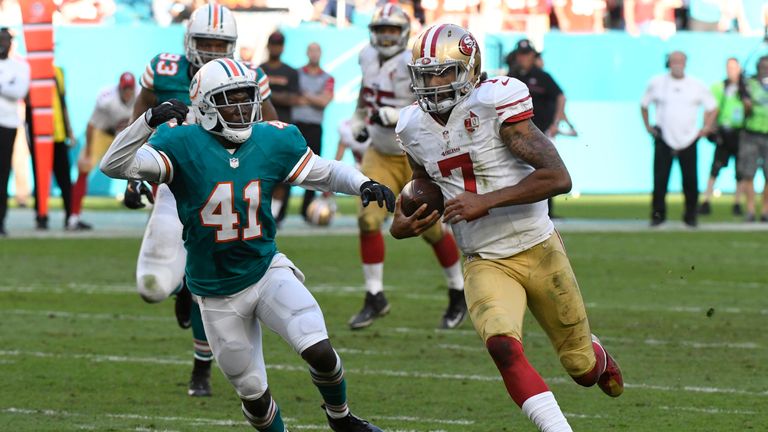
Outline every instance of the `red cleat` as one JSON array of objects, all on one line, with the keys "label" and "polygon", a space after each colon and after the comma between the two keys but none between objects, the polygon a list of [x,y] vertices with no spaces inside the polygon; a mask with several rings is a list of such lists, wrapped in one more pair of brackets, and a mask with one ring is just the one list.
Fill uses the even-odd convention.
[{"label": "red cleat", "polygon": [[617,397],[622,394],[624,389],[622,373],[618,364],[603,347],[598,338],[594,335],[592,335],[592,342],[600,348],[595,350],[597,355],[601,350],[605,357],[605,362],[606,366],[605,370],[600,376],[597,383],[603,392],[609,396],[613,397]]}]

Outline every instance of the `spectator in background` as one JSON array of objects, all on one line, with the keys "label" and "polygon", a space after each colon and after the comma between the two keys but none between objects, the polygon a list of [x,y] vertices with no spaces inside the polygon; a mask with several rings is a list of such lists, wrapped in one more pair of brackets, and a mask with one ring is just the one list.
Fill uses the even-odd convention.
[{"label": "spectator in background", "polygon": [[[281,32],[275,31],[269,36],[267,41],[268,61],[260,66],[269,78],[269,82],[272,92],[271,99],[276,111],[279,120],[283,122],[292,123],[292,107],[296,102],[299,95],[299,89],[298,74],[296,70],[281,61],[281,57],[284,50],[285,38]],[[290,192],[290,184],[284,183],[274,188],[272,200],[272,212],[279,226],[285,216],[287,211]]]},{"label": "spectator in background", "polygon": [[[667,58],[668,73],[652,78],[641,101],[641,113],[646,129],[652,136],[655,144],[654,161],[654,182],[651,221],[651,226],[658,226],[666,220],[666,195],[673,158],[677,157],[681,168],[682,176],[682,185],[685,198],[685,210],[683,221],[688,227],[695,227],[697,223],[698,186],[697,181],[697,142],[700,137],[706,136],[713,130],[717,105],[713,96],[702,82],[685,74],[687,58],[683,52],[674,51]],[[700,107],[705,108],[704,126],[700,129],[696,126]],[[653,126],[649,120],[649,107],[652,103],[655,107],[656,120]]]},{"label": "spectator in background", "polygon": [[[293,121],[306,140],[308,147],[317,155],[321,155],[322,133],[322,125],[324,110],[333,98],[334,84],[334,79],[320,67],[321,49],[318,43],[310,43],[307,48],[308,64],[298,70],[299,94],[292,109],[292,115]],[[301,213],[306,220],[307,209],[315,196],[315,191],[307,189],[304,194],[304,198]]]},{"label": "spectator in background", "polygon": [[18,103],[28,93],[30,80],[30,66],[25,62],[9,57],[13,37],[8,28],[0,28],[0,237],[6,237],[5,223],[8,195],[7,190],[15,138],[20,121],[18,110]]},{"label": "spectator in background", "polygon": [[[726,66],[727,76],[725,80],[716,83],[711,87],[711,91],[717,103],[718,110],[717,125],[717,131],[706,137],[715,144],[714,158],[706,190],[701,204],[698,210],[698,214],[703,215],[711,214],[710,200],[713,194],[714,184],[721,169],[727,165],[732,156],[738,167],[739,138],[744,122],[744,110],[742,99],[746,94],[744,79],[740,64],[736,58],[728,58]],[[741,193],[741,177],[736,169],[737,186],[734,196],[734,203],[732,209],[734,215],[739,216],[743,215],[740,203]]]},{"label": "spectator in background", "polygon": [[546,0],[497,0],[502,4],[494,10],[492,6],[493,1],[487,2],[483,7],[490,9],[492,14],[500,14],[502,19],[502,29],[504,30],[524,32],[528,34],[534,34],[548,31],[550,26],[550,21],[549,17],[551,9],[550,3]]},{"label": "spectator in background", "polygon": [[[52,109],[53,113],[53,138],[54,142],[53,157],[53,173],[60,190],[65,216],[63,224],[65,229],[69,230],[68,222],[71,215],[72,203],[72,184],[70,174],[69,148],[75,146],[76,142],[70,121],[65,97],[66,97],[64,74],[60,67],[54,65],[54,75],[56,86],[56,92],[53,99]],[[49,227],[49,215],[42,212],[41,202],[48,199],[36,184],[34,189],[36,221],[36,229],[46,231]],[[34,125],[32,121],[31,104],[27,102],[27,120],[30,136],[34,136]],[[34,140],[30,140],[33,172],[37,173],[40,168],[37,164],[34,149]],[[84,223],[76,226],[74,230],[91,229],[90,225]],[[34,178],[39,178],[35,173]]]},{"label": "spectator in background", "polygon": [[[534,108],[535,114],[532,120],[535,125],[551,139],[556,135],[560,121],[565,120],[565,97],[563,92],[551,75],[536,65],[539,54],[528,39],[521,39],[515,46],[515,62],[512,66],[509,75],[520,80],[528,87]],[[550,218],[555,218],[553,210],[553,201],[550,197],[548,201]]]},{"label": "spectator in background", "polygon": [[[753,182],[758,166],[762,167],[764,176],[768,179],[768,56],[763,56],[758,60],[757,69],[757,75],[746,80],[746,94],[743,100],[746,117],[743,133],[741,137],[738,159],[738,167],[742,180],[743,190],[746,195],[747,207],[746,221],[755,221],[755,194]],[[763,196],[760,221],[768,223],[768,181],[763,191]]]},{"label": "spectator in background", "polygon": [[606,5],[604,0],[553,0],[553,7],[557,20],[559,29],[564,32],[591,32],[600,33],[604,31],[604,18]]},{"label": "spectator in background", "polygon": [[722,10],[725,6],[723,0],[689,0],[688,6],[689,14],[689,30],[694,31],[707,31],[714,32],[720,30],[720,23],[722,16]]},{"label": "spectator in background", "polygon": [[674,10],[683,4],[681,0],[624,0],[624,12],[625,28],[627,32],[633,35],[637,35],[641,33],[646,33],[661,36],[671,36],[676,30]]},{"label": "spectator in background", "polygon": [[125,71],[120,77],[117,85],[112,85],[102,90],[97,98],[96,104],[88,123],[86,131],[86,144],[82,154],[78,161],[79,176],[73,188],[72,211],[67,222],[67,229],[72,230],[92,229],[90,225],[80,220],[83,199],[87,191],[87,182],[88,176],[93,167],[97,166],[117,134],[125,128],[130,122],[138,90],[137,84],[133,74]]}]

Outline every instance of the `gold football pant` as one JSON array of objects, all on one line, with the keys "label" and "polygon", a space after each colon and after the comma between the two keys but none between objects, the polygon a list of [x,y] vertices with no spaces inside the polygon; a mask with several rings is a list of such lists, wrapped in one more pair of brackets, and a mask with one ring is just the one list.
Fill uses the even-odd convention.
[{"label": "gold football pant", "polygon": [[91,146],[91,154],[90,159],[91,163],[91,167],[98,167],[101,160],[113,141],[115,136],[105,131],[95,128],[94,127]]},{"label": "gold football pant", "polygon": [[[366,151],[362,160],[361,170],[364,175],[386,186],[398,195],[406,183],[411,180],[412,172],[406,155],[390,155],[379,152],[371,146]],[[372,203],[366,207],[361,207],[358,216],[359,229],[363,232],[374,232],[380,230],[383,223],[387,216],[386,207],[379,207],[377,203]],[[421,235],[428,243],[433,244],[439,241],[443,236],[441,223],[436,223]]]},{"label": "gold football pant", "polygon": [[548,336],[564,368],[572,377],[580,377],[592,370],[596,363],[591,338],[591,333],[582,296],[559,235],[556,231],[550,238],[519,254],[504,259],[483,259],[477,256],[468,257],[464,266],[465,296],[474,327],[485,342],[492,336],[505,335],[521,341],[526,304]]}]

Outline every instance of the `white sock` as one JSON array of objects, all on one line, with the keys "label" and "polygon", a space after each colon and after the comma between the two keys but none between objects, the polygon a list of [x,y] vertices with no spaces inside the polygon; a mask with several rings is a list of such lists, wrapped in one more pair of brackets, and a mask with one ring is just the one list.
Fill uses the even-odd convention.
[{"label": "white sock", "polygon": [[283,205],[283,200],[273,199],[272,198],[271,206],[271,210],[273,218],[277,218]]},{"label": "white sock", "polygon": [[382,263],[368,264],[363,264],[363,269],[366,291],[374,295],[383,291],[383,261]]},{"label": "white sock", "polygon": [[572,432],[571,428],[563,414],[552,392],[547,391],[528,398],[522,405],[522,410],[526,415],[538,428],[542,432]]},{"label": "white sock", "polygon": [[455,264],[449,267],[444,267],[443,269],[447,284],[449,289],[453,289],[461,291],[465,290],[464,289],[464,281],[462,269],[461,264],[461,260],[458,260]]}]

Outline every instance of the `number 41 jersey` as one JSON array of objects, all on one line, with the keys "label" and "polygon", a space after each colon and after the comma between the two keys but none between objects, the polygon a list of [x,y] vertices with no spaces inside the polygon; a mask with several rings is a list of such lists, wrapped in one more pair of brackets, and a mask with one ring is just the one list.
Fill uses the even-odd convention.
[{"label": "number 41 jersey", "polygon": [[[442,125],[414,104],[401,111],[396,131],[402,147],[413,160],[425,168],[430,177],[439,185],[446,201],[466,191],[483,194],[517,184],[535,170],[532,166],[514,156],[500,138],[500,128],[503,123],[525,121],[533,116],[533,107],[527,87],[515,78],[502,77],[484,81],[466,98],[455,106],[446,125]],[[554,227],[547,214],[547,202],[543,201],[532,204],[507,206],[491,209],[488,215],[470,222],[462,222],[451,225],[458,244],[464,254],[476,254],[488,259],[497,259],[512,256],[541,242],[552,234]]]},{"label": "number 41 jersey", "polygon": [[166,125],[159,127],[147,143],[155,150],[158,161],[165,169],[162,181],[168,184],[175,197],[180,221],[183,225],[183,240],[187,252],[186,277],[190,291],[201,296],[220,296],[235,293],[257,282],[266,272],[276,251],[275,239],[276,225],[271,210],[271,197],[274,186],[282,182],[301,183],[313,165],[315,157],[296,127],[278,122],[253,124],[252,136],[233,153],[224,148],[214,136],[198,125],[188,125],[173,127]]}]

